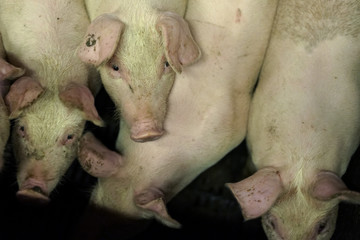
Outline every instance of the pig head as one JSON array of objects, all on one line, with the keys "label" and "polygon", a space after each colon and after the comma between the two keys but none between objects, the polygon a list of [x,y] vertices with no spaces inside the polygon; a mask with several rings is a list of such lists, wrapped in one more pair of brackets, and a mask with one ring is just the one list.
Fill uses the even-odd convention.
[{"label": "pig head", "polygon": [[8,110],[5,104],[4,99],[6,93],[8,92],[10,84],[9,80],[11,80],[21,76],[24,72],[24,70],[16,67],[10,64],[2,58],[0,58],[0,170],[2,169],[4,162],[3,155],[4,149],[9,137],[10,133],[10,124],[8,116]]},{"label": "pig head", "polygon": [[269,239],[292,239],[296,240],[305,239],[330,239],[335,229],[335,224],[337,216],[338,204],[341,201],[360,204],[360,193],[349,190],[338,175],[330,171],[317,171],[310,175],[307,173],[300,173],[297,180],[300,181],[288,184],[284,184],[281,177],[282,171],[275,168],[267,167],[259,170],[251,176],[237,183],[231,183],[227,184],[240,204],[245,220],[253,219],[261,216],[264,229]]},{"label": "pig head", "polygon": [[13,128],[12,139],[14,152],[18,165],[17,178],[19,186],[18,197],[26,199],[34,199],[38,202],[45,202],[49,201],[49,195],[72,162],[76,158],[77,148],[77,142],[82,133],[86,119],[99,126],[103,124],[94,106],[94,99],[89,89],[85,86],[74,83],[70,83],[62,88],[59,92],[45,88],[37,81],[30,77],[23,76],[14,82],[11,86],[10,90],[5,99],[10,111],[10,119],[16,119]]},{"label": "pig head", "polygon": [[90,24],[83,42],[78,51],[79,57],[85,62],[93,65],[99,68],[104,87],[116,105],[119,112],[124,119],[131,131],[131,137],[134,141],[143,142],[158,139],[164,134],[164,122],[166,115],[168,97],[173,85],[176,73],[181,73],[184,67],[193,63],[200,57],[200,49],[194,41],[187,23],[181,16],[172,12],[159,12],[145,13],[140,17],[134,17],[126,23],[121,20],[121,16],[106,13],[99,16]]}]

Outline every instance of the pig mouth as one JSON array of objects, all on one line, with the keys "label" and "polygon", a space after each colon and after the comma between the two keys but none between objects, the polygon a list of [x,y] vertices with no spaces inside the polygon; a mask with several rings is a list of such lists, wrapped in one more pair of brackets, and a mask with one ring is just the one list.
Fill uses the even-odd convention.
[{"label": "pig mouth", "polygon": [[20,188],[18,192],[16,194],[18,200],[23,203],[33,205],[41,205],[46,204],[50,202],[50,200],[48,196],[49,195],[46,189],[46,185],[42,182],[34,179],[29,179],[25,181],[25,182]]}]

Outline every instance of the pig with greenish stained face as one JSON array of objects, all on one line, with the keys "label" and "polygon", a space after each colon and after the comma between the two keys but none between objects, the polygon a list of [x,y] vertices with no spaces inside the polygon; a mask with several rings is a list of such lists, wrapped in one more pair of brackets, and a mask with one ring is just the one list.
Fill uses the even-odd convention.
[{"label": "pig with greenish stained face", "polygon": [[4,164],[3,153],[10,134],[10,124],[8,116],[8,110],[4,102],[4,98],[9,89],[10,83],[9,79],[10,81],[24,74],[24,71],[20,68],[18,68],[8,63],[5,59],[5,54],[4,50],[2,46],[1,35],[0,36],[0,170],[2,169]]},{"label": "pig with greenish stained face", "polygon": [[252,160],[257,170],[253,175],[239,182],[228,185],[240,203],[244,217],[249,220],[261,216],[264,229],[270,240],[311,240],[330,239],[334,232],[339,202],[343,201],[360,204],[360,193],[349,190],[341,179],[346,170],[351,157],[359,145],[360,123],[360,2],[356,0],[336,1],[308,0],[304,1],[288,0],[280,0],[273,31],[258,85],[250,109],[248,136],[247,140]]},{"label": "pig with greenish stained face", "polygon": [[133,132],[126,127],[125,121],[121,121],[120,130],[116,144],[117,151],[111,151],[106,148],[89,133],[85,134],[80,142],[79,159],[81,164],[87,172],[99,178],[91,197],[91,203],[132,219],[155,218],[167,226],[178,228],[181,224],[169,216],[165,204],[201,173],[221,159],[244,139],[247,127],[248,111],[254,86],[266,51],[277,4],[275,0],[228,0],[225,5],[223,0],[189,0],[185,16],[196,41],[202,49],[202,58],[195,64],[183,69],[182,74],[177,75],[169,100],[168,114],[164,125],[168,133],[158,140],[141,143],[134,142],[129,137]]},{"label": "pig with greenish stained face", "polygon": [[79,0],[73,1],[60,0],[56,1],[47,0],[43,1],[31,0],[8,1],[2,0],[0,11],[0,26],[3,44],[9,62],[26,70],[25,75],[17,79],[11,86],[5,98],[10,111],[10,119],[15,119],[12,137],[13,150],[18,164],[17,180],[19,186],[18,197],[22,199],[32,199],[38,202],[45,202],[50,201],[48,197],[76,156],[77,150],[77,142],[82,133],[86,120],[90,120],[97,125],[102,125],[102,121],[98,115],[94,105],[94,98],[88,87],[90,78],[90,68],[79,60],[75,52],[80,43],[89,23],[83,1]]},{"label": "pig with greenish stained face", "polygon": [[176,74],[180,74],[186,66],[190,65],[200,58],[200,50],[193,38],[187,23],[183,18],[187,1],[173,0],[169,1],[159,0],[144,0],[126,1],[122,0],[112,1],[105,1],[87,0],[86,5],[92,22],[87,31],[82,45],[79,50],[79,55],[82,60],[95,66],[99,69],[104,87],[116,105],[119,112],[131,132],[130,136],[134,141],[141,142],[159,139],[165,132],[164,126],[168,105],[168,99]]}]

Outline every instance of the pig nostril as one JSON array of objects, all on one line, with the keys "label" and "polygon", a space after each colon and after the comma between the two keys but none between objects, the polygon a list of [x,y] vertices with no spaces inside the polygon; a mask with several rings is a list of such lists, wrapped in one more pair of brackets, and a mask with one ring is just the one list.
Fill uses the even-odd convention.
[{"label": "pig nostril", "polygon": [[30,189],[33,190],[31,191],[37,192],[41,194],[46,195],[42,189],[40,187],[36,186]]},{"label": "pig nostril", "polygon": [[159,139],[164,133],[164,131],[160,131],[162,132],[149,132],[143,133],[139,135],[136,136],[132,135],[131,138],[136,142],[142,142],[153,141]]}]

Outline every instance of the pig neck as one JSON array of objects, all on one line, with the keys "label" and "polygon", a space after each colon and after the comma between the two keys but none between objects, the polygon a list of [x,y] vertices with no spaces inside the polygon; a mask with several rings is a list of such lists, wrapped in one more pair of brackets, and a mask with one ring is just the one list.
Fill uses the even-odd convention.
[{"label": "pig neck", "polygon": [[[249,134],[249,145],[256,168],[271,166],[280,169],[282,179],[286,184],[292,182],[298,172],[308,171],[303,176],[311,178],[317,171],[324,170],[335,172],[341,177],[344,173],[349,161],[359,143],[360,122],[360,110],[358,106],[360,99],[360,83],[358,65],[356,59],[360,53],[360,47],[354,44],[359,41],[359,36],[355,41],[350,37],[338,36],[322,42],[310,48],[306,48],[306,44],[296,44],[292,41],[275,36],[272,41],[267,56],[271,61],[265,61],[258,88],[255,94],[252,111],[250,115]],[[281,51],[281,49],[293,49],[290,51]],[[287,62],[286,59],[293,59]]]},{"label": "pig neck", "polygon": [[[75,15],[73,9],[83,9],[81,0],[71,1],[59,0],[61,1],[25,1],[21,4],[17,4],[16,9],[11,9],[15,7],[9,2],[2,3],[3,11],[0,10],[4,20],[8,25],[1,27],[5,29],[15,29],[15,31],[7,31],[7,35],[3,38],[5,47],[8,54],[9,60],[27,69],[27,74],[38,79],[42,85],[51,88],[61,85],[65,85],[70,81],[81,81],[86,82],[86,68],[77,57],[75,51],[83,36],[89,23],[85,10],[79,10]],[[19,13],[14,16],[5,12],[10,9]]]}]

